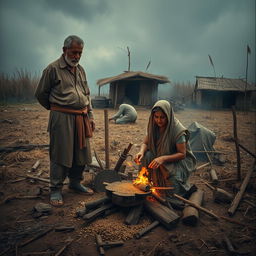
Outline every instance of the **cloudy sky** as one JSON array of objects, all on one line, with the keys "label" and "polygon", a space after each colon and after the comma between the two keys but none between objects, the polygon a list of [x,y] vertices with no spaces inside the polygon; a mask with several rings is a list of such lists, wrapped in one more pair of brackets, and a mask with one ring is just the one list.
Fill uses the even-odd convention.
[{"label": "cloudy sky", "polygon": [[251,49],[249,60],[248,80],[255,83],[255,0],[74,0],[70,1],[58,0],[0,0],[0,21],[1,45],[0,72],[11,74],[17,69],[25,69],[33,74],[40,74],[45,67],[61,55],[64,38],[71,34],[77,34],[85,40],[85,49],[81,61],[86,70],[89,83],[93,91],[97,91],[96,83],[98,79],[119,74],[128,69],[127,45],[131,50],[131,71],[145,71],[147,64],[151,59],[151,64],[147,71],[154,74],[167,76],[172,82],[195,82],[195,76],[214,76],[214,71],[209,61],[208,54],[212,57],[217,75],[232,78],[244,78],[246,66],[246,48],[248,43]]}]

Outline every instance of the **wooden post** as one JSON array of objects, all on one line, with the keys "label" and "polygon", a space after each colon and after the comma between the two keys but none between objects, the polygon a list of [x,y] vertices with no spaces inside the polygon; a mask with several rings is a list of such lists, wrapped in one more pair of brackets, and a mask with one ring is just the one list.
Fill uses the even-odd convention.
[{"label": "wooden post", "polygon": [[233,122],[233,132],[235,143],[237,159],[237,179],[240,180],[241,180],[241,170],[240,155],[240,151],[238,143],[237,128],[237,121],[235,108],[236,107],[232,106]]},{"label": "wooden post", "polygon": [[[191,206],[186,206],[183,211],[183,213],[182,222],[187,225],[195,226],[197,223],[199,216],[198,210],[195,208]],[[203,200],[203,196],[204,192],[203,191],[198,189],[198,190],[191,195],[189,199],[192,202],[198,204],[196,205],[201,205]]]},{"label": "wooden post", "polygon": [[246,176],[243,181],[239,191],[236,195],[233,201],[232,202],[231,206],[228,210],[228,213],[231,217],[234,214],[241,200],[247,186],[249,182],[251,176],[254,170],[256,170],[256,159],[254,162],[253,168],[247,172]]},{"label": "wooden post", "polygon": [[106,165],[105,167],[108,171],[109,167],[109,125],[108,114],[108,110],[106,109],[104,109],[104,113],[105,129],[105,159]]}]

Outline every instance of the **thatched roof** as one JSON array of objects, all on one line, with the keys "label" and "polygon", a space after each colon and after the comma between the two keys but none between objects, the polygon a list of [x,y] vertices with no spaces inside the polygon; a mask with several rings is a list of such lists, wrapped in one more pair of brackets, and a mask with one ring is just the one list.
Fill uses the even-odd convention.
[{"label": "thatched roof", "polygon": [[133,71],[135,72],[129,71],[131,72],[125,72],[116,76],[104,78],[97,81],[97,85],[101,86],[106,84],[121,80],[123,80],[133,78],[144,78],[148,79],[155,80],[159,83],[162,84],[166,83],[170,83],[169,79],[167,77],[163,76],[154,75],[152,74],[139,71]]},{"label": "thatched roof", "polygon": [[[223,78],[207,77],[201,77],[197,76],[196,79],[196,85],[195,89],[198,90],[206,90],[225,91],[245,91],[245,87],[246,83],[244,80],[240,79]],[[254,85],[247,83],[246,91],[256,91],[256,87]]]}]

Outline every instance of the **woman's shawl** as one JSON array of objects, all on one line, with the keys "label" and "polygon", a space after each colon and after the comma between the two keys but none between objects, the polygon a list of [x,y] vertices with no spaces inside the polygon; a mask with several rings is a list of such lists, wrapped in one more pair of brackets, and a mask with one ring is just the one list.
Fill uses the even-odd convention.
[{"label": "woman's shawl", "polygon": [[[186,165],[183,160],[189,160],[190,163],[188,172],[193,171],[195,166],[196,161],[194,156],[190,148],[188,140],[189,140],[189,131],[181,124],[179,120],[175,118],[173,109],[168,101],[164,100],[160,100],[155,103],[152,109],[153,110],[156,107],[160,107],[167,117],[168,123],[165,130],[163,134],[159,138],[159,130],[158,126],[154,123],[153,116],[154,116],[153,111],[151,111],[151,114],[149,118],[148,129],[148,135],[147,133],[148,141],[148,149],[152,152],[154,157],[165,155],[169,155],[177,153],[176,146],[176,141],[180,136],[185,135],[186,141],[186,158],[182,160],[183,164],[184,168]],[[169,163],[164,164],[164,166],[171,171],[168,167],[171,167]]]}]

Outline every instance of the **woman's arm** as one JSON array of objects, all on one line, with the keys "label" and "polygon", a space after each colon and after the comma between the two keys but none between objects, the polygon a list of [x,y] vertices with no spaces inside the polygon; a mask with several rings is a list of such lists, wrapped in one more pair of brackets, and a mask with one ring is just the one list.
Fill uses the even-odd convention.
[{"label": "woman's arm", "polygon": [[139,152],[136,154],[135,159],[134,159],[136,163],[140,163],[142,158],[143,158],[144,155],[147,150],[148,139],[147,135],[144,139]]},{"label": "woman's arm", "polygon": [[152,169],[156,169],[157,168],[164,163],[169,162],[173,162],[184,159],[186,156],[186,143],[178,143],[180,144],[176,144],[177,152],[177,153],[170,155],[164,155],[156,158],[150,163],[148,167]]}]

